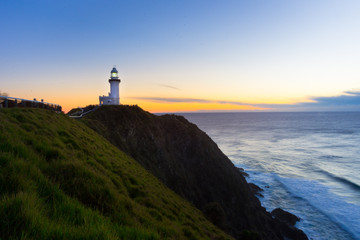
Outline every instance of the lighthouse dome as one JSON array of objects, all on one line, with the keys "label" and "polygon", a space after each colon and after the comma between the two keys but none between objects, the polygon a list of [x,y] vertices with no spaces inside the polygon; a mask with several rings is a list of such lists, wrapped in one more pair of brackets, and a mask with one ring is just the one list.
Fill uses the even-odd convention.
[{"label": "lighthouse dome", "polygon": [[116,68],[114,67],[111,72],[111,79],[118,79],[118,72]]},{"label": "lighthouse dome", "polygon": [[112,73],[118,73],[117,69],[114,67],[111,72]]}]

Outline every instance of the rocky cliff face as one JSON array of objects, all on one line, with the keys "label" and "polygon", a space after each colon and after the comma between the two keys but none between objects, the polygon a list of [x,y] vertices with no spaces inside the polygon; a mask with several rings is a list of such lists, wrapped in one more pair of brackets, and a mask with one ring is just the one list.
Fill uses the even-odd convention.
[{"label": "rocky cliff face", "polygon": [[[106,106],[99,109],[82,119],[86,124],[102,135],[119,148],[131,156],[173,190],[199,208],[211,221],[224,230],[239,239],[245,238],[252,239],[283,239],[284,235],[289,235],[278,221],[273,219],[269,213],[261,206],[259,201],[254,195],[245,179],[239,171],[210,138],[207,134],[181,116],[171,115],[157,116],[144,111],[136,106]],[[298,234],[299,239],[307,239],[305,235]]]}]

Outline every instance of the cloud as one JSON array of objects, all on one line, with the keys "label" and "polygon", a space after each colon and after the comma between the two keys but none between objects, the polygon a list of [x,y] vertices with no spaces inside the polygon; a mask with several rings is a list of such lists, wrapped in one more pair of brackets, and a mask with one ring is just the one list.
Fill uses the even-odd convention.
[{"label": "cloud", "polygon": [[190,98],[170,98],[150,97],[134,97],[132,98],[138,99],[156,102],[171,103],[213,103],[224,104],[239,105],[243,105],[252,106],[254,105],[246,103],[233,101],[213,100],[204,99]]},{"label": "cloud", "polygon": [[294,104],[276,104],[268,105],[267,104],[263,105],[261,104],[257,106],[266,106],[272,110],[291,111],[360,111],[360,91],[344,91],[341,95],[337,96],[321,97],[310,97],[308,100],[312,102],[302,102]]},{"label": "cloud", "polygon": [[157,84],[155,85],[162,86],[163,87],[172,89],[177,90],[181,90],[178,88],[170,85],[162,84]]},{"label": "cloud", "polygon": [[343,95],[332,97],[323,97],[313,98],[314,101],[318,104],[334,106],[338,106],[343,105],[341,106],[348,105],[360,105],[360,92],[349,91],[344,93],[347,95]]},{"label": "cloud", "polygon": [[344,92],[345,94],[354,95],[359,95],[360,94],[360,90],[354,90],[350,91],[346,91]]},{"label": "cloud", "polygon": [[355,111],[359,111],[360,109],[360,91],[347,91],[342,94],[343,95],[328,97],[314,97],[310,99],[314,101],[313,102],[307,103],[303,103],[299,104],[300,106],[312,108],[321,108],[332,109],[336,111],[342,110]]},{"label": "cloud", "polygon": [[192,98],[180,98],[148,97],[132,97],[135,99],[150,101],[154,102],[169,103],[193,103],[226,104],[234,105],[239,106],[248,106],[258,108],[258,110],[273,111],[360,111],[360,91],[347,91],[338,96],[322,97],[310,97],[311,102],[303,102],[292,104],[254,104],[237,101],[215,100]]},{"label": "cloud", "polygon": [[[265,110],[268,108],[265,106],[261,106],[257,104],[252,104],[241,102],[236,101],[216,100],[203,99],[193,98],[173,98],[153,97],[131,97],[134,99],[163,103],[190,103],[215,104],[234,105],[245,108],[243,109],[246,110]],[[238,110],[240,109],[235,109],[232,111],[240,111]],[[197,111],[201,111],[203,110],[199,110]],[[210,110],[206,110],[204,111],[208,111]],[[230,110],[225,110],[228,111]]]}]

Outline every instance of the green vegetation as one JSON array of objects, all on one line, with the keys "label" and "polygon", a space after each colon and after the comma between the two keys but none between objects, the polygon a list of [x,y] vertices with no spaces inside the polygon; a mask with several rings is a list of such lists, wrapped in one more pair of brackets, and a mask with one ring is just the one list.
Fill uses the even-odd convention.
[{"label": "green vegetation", "polygon": [[41,109],[14,109],[0,109],[0,239],[231,239],[206,220],[201,212],[167,188],[152,175],[146,171],[134,160],[119,150],[82,123],[64,115]]}]

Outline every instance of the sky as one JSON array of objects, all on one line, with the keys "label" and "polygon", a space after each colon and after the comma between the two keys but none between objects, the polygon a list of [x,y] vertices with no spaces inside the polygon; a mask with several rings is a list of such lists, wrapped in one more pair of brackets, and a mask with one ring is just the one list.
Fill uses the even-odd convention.
[{"label": "sky", "polygon": [[110,89],[108,81],[111,69],[116,65],[120,79],[120,103],[125,104],[136,104],[149,112],[228,111],[360,111],[360,0],[305,0],[301,1],[283,0],[172,0],[0,0],[0,92],[7,92],[9,96],[27,99],[35,98],[62,105],[65,112],[75,107],[99,103],[99,96],[107,95]]}]

